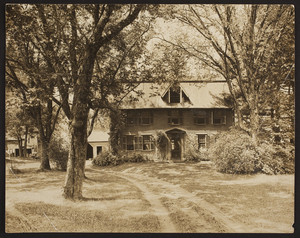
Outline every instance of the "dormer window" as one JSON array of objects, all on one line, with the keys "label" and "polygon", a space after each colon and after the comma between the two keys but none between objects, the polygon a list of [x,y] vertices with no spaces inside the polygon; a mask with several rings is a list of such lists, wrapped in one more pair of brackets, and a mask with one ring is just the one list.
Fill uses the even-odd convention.
[{"label": "dormer window", "polygon": [[186,94],[181,87],[177,85],[173,85],[168,89],[162,97],[162,99],[166,102],[170,104],[181,103],[186,102],[190,102],[190,101]]},{"label": "dormer window", "polygon": [[178,85],[178,87],[171,87],[169,91],[170,91],[170,103],[180,103],[181,101],[181,89]]}]

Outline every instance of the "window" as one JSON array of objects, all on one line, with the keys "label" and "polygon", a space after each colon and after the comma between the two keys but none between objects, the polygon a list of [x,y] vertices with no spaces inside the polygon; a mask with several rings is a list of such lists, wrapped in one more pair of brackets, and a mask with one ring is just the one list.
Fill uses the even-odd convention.
[{"label": "window", "polygon": [[207,120],[207,112],[203,110],[196,110],[198,111],[193,111],[194,120],[194,124],[199,125],[205,125]]},{"label": "window", "polygon": [[134,137],[135,141],[134,140],[135,144],[135,150],[142,150],[143,148],[143,138],[141,137],[136,136]]},{"label": "window", "polygon": [[98,146],[96,147],[97,155],[101,153],[102,151],[102,146]]},{"label": "window", "polygon": [[132,111],[128,111],[127,113],[126,120],[126,124],[129,125],[135,125],[137,124],[138,114],[136,112]]},{"label": "window", "polygon": [[143,150],[154,150],[154,140],[153,136],[149,135],[144,135],[142,136],[143,140]]},{"label": "window", "polygon": [[147,151],[154,150],[154,139],[152,135],[135,136],[133,135],[127,135],[123,137],[123,150],[133,150],[137,151],[139,150],[143,150]]},{"label": "window", "polygon": [[153,115],[151,111],[144,111],[140,113],[140,116],[139,121],[141,125],[149,125],[153,123]]},{"label": "window", "polygon": [[181,99],[180,101],[181,97],[181,89],[178,85],[177,87],[171,87],[170,90],[170,103],[180,103]]},{"label": "window", "polygon": [[168,124],[173,125],[179,125],[183,124],[182,111],[178,110],[169,110],[168,113]]},{"label": "window", "polygon": [[190,100],[183,90],[179,85],[172,85],[168,90],[162,97],[163,101],[165,101],[167,103],[178,103],[189,102],[190,104]]},{"label": "window", "polygon": [[223,110],[217,110],[219,111],[214,111],[213,114],[213,124],[215,125],[219,125],[226,124],[226,112]]},{"label": "window", "polygon": [[198,134],[198,149],[205,148],[206,148],[206,143],[207,135],[205,134]]},{"label": "window", "polygon": [[129,111],[127,112],[126,123],[128,125],[149,125],[153,123],[153,113],[150,111],[144,111],[140,112],[134,111]]},{"label": "window", "polygon": [[127,135],[123,137],[123,149],[126,150],[134,150],[134,136],[132,135]]}]

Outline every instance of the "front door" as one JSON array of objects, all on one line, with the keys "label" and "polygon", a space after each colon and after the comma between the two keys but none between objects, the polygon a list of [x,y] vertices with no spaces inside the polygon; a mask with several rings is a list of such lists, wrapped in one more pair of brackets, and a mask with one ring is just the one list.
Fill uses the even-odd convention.
[{"label": "front door", "polygon": [[174,160],[181,160],[182,143],[181,134],[172,134],[170,135],[171,149],[171,159]]}]

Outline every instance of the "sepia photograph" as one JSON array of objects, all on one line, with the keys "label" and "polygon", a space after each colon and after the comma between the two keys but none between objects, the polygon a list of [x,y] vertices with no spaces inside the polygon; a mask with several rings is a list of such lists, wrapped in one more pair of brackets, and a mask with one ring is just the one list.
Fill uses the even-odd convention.
[{"label": "sepia photograph", "polygon": [[256,233],[293,234],[295,218],[295,6],[290,4],[48,4],[10,3],[5,6],[5,233],[159,233]]}]

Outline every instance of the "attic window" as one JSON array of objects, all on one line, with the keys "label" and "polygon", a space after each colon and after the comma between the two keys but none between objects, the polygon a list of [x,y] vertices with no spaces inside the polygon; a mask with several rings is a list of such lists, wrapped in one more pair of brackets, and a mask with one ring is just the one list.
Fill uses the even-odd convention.
[{"label": "attic window", "polygon": [[173,85],[173,86],[169,88],[167,92],[163,95],[162,99],[166,102],[169,103],[177,103],[190,102],[189,98],[188,97],[185,93],[180,86],[176,85]]},{"label": "attic window", "polygon": [[171,87],[170,90],[170,103],[180,103],[181,101],[181,88],[179,87]]}]

